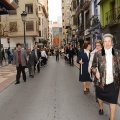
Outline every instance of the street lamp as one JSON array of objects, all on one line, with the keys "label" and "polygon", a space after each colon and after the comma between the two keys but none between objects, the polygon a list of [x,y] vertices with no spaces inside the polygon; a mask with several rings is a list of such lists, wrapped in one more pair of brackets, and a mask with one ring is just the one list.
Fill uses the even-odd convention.
[{"label": "street lamp", "polygon": [[25,30],[25,26],[27,14],[24,10],[22,14],[21,15],[21,16],[24,26],[24,47],[26,50],[26,41]]}]

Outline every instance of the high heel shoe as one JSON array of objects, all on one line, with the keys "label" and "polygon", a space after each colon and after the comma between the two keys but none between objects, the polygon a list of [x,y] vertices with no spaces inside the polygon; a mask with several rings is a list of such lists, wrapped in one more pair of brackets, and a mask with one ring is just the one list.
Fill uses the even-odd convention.
[{"label": "high heel shoe", "polygon": [[99,109],[99,115],[104,115],[104,113],[103,109]]}]

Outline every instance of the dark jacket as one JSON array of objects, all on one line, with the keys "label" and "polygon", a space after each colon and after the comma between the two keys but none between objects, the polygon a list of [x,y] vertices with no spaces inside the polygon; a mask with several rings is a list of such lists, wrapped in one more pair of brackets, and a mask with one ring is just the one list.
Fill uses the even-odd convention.
[{"label": "dark jacket", "polygon": [[69,57],[73,57],[74,55],[74,49],[72,48],[73,49],[69,49]]},{"label": "dark jacket", "polygon": [[[95,75],[97,71],[97,69],[96,69],[97,67],[100,74],[100,83],[97,79],[96,77],[96,85],[100,86],[101,84],[105,84],[106,82],[106,60],[104,47],[102,50],[96,53],[95,53],[92,65],[92,70]],[[112,53],[113,57],[112,62],[113,60],[113,77],[115,86],[117,89],[120,85],[120,51],[115,49],[112,49]]]},{"label": "dark jacket", "polygon": [[27,52],[27,54],[28,60],[27,65],[34,65],[34,61],[36,58],[34,51],[30,51],[32,52]]},{"label": "dark jacket", "polygon": [[[37,49],[37,57],[36,57],[36,55],[35,55],[35,61],[39,60],[41,58],[41,51],[39,49]],[[35,54],[35,50],[33,49],[34,54]],[[38,57],[38,58],[37,58]]]}]

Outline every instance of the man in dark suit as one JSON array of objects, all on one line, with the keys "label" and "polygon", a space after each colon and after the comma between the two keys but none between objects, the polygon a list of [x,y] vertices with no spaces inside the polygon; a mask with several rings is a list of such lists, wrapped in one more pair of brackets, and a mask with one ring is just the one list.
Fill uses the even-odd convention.
[{"label": "man in dark suit", "polygon": [[27,62],[29,73],[29,75],[32,79],[34,76],[34,59],[36,59],[35,52],[30,50],[32,49],[30,48],[28,48],[27,55]]},{"label": "man in dark suit", "polygon": [[36,64],[37,66],[38,74],[40,71],[40,63],[41,53],[40,48],[39,50],[37,45],[35,45],[33,50],[35,54],[35,58],[34,63],[35,61],[34,68],[34,72],[36,69]]},{"label": "man in dark suit", "polygon": [[23,77],[24,82],[26,82],[26,75],[25,71],[26,63],[27,54],[25,50],[23,49],[21,49],[21,44],[19,43],[17,43],[16,48],[17,46],[17,50],[14,51],[13,64],[14,65],[16,65],[17,72],[16,79],[16,83],[14,84],[19,84],[20,82],[20,77],[22,71]]},{"label": "man in dark suit", "polygon": [[74,63],[73,59],[74,55],[74,50],[72,46],[73,45],[70,45],[69,54],[69,60],[70,66],[73,66],[74,65],[73,61]]}]

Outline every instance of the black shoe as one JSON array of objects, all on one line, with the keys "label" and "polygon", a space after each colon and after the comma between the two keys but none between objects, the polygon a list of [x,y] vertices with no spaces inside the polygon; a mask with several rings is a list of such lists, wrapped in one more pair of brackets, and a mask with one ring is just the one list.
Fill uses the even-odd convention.
[{"label": "black shoe", "polygon": [[32,75],[29,77],[34,78],[34,75]]},{"label": "black shoe", "polygon": [[16,82],[15,85],[18,84],[20,84],[20,82]]},{"label": "black shoe", "polygon": [[24,80],[22,81],[26,82],[26,80]]},{"label": "black shoe", "polygon": [[40,71],[37,72],[40,73]]},{"label": "black shoe", "polygon": [[99,111],[99,115],[104,115],[104,113],[103,109],[100,109]]}]

